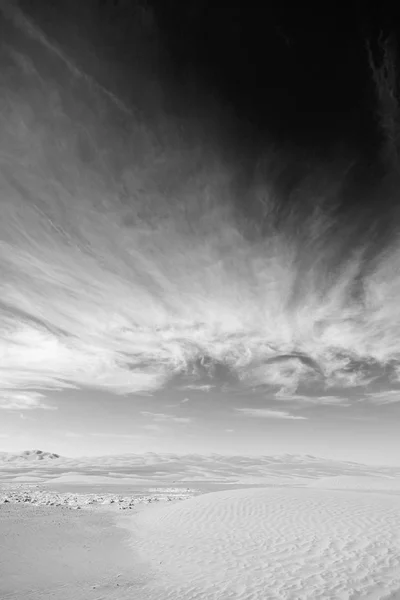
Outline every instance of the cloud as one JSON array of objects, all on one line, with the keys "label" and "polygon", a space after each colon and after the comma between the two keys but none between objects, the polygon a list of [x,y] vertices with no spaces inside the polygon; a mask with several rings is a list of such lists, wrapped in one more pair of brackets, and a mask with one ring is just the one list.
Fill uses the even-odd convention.
[{"label": "cloud", "polygon": [[379,405],[392,404],[400,402],[400,390],[386,390],[388,391],[366,393],[363,399],[369,403]]},{"label": "cloud", "polygon": [[[13,391],[9,390],[5,391],[0,391],[0,409],[9,410],[32,410],[36,409],[49,410],[57,410],[56,406],[49,405],[44,402],[43,403],[44,395],[38,392],[26,391]],[[25,418],[22,415],[21,418]]]},{"label": "cloud", "polygon": [[285,411],[281,411],[265,409],[247,408],[237,408],[234,410],[245,416],[257,418],[276,419],[306,420],[306,417],[300,416],[296,416],[292,415]]},{"label": "cloud", "polygon": [[[92,388],[120,394],[149,394],[171,386],[199,391],[268,389],[294,396],[302,386],[321,382],[325,387],[346,390],[371,383],[390,365],[395,382],[400,380],[399,242],[391,241],[369,266],[366,257],[372,254],[369,235],[358,241],[359,215],[354,219],[334,217],[326,207],[328,201],[340,202],[338,176],[322,189],[316,180],[319,201],[314,201],[312,182],[300,183],[296,191],[297,205],[275,226],[283,201],[279,189],[279,173],[287,167],[283,160],[275,174],[272,160],[267,179],[251,183],[246,193],[264,212],[252,216],[249,211],[242,218],[236,200],[237,164],[229,166],[199,129],[195,147],[165,119],[165,132],[154,132],[130,113],[120,101],[75,66],[74,62],[13,6],[4,14],[11,31],[9,47],[0,49],[14,65],[3,73],[0,84],[4,103],[0,125],[0,149],[2,154],[0,248],[0,383],[3,409],[51,408],[29,390],[48,390]],[[18,35],[12,43],[12,27],[43,45],[39,56],[32,47],[27,55]],[[48,78],[45,50],[57,66]],[[275,411],[275,418],[302,418],[289,416]],[[336,404],[324,395],[321,404]],[[308,231],[306,243],[300,231]]]},{"label": "cloud", "polygon": [[193,419],[186,417],[180,417],[172,415],[161,413],[156,413],[148,411],[141,411],[141,416],[148,417],[152,419],[157,422],[168,422],[181,423],[185,424],[190,423]]},{"label": "cloud", "polygon": [[208,392],[212,390],[212,389],[216,387],[215,385],[205,384],[200,384],[198,385],[194,384],[190,384],[192,385],[187,385],[182,388],[184,390],[192,390],[197,391]]},{"label": "cloud", "polygon": [[325,395],[311,396],[295,394],[287,394],[285,390],[281,390],[274,396],[276,400],[286,402],[290,402],[295,404],[304,405],[325,405],[334,406],[345,407],[352,406],[348,399],[340,396],[332,395]]},{"label": "cloud", "polygon": [[27,420],[31,421],[35,421],[35,419],[29,416],[29,417],[23,413],[20,413],[19,418],[20,416],[20,419],[25,421]]}]

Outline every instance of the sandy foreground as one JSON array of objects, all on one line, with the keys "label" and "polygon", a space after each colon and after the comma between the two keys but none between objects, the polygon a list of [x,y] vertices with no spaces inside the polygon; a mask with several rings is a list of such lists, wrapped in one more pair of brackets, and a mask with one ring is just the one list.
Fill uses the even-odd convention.
[{"label": "sandy foreground", "polygon": [[[133,568],[132,553],[128,548],[129,534],[115,527],[113,516],[102,512],[72,511],[64,507],[58,507],[3,505],[0,509],[0,535],[1,543],[0,566],[0,597],[4,600],[80,600],[130,598],[136,598],[135,591],[140,583],[136,576],[139,572]],[[129,591],[130,595],[124,596]]]},{"label": "sandy foreground", "polygon": [[131,535],[128,529],[120,526],[123,520],[117,522],[116,515],[133,511],[138,515],[143,509],[151,512],[157,501],[171,504],[187,497],[184,493],[158,494],[141,498],[129,498],[115,494],[86,494],[60,493],[20,486],[0,491],[0,600],[78,600],[133,599],[141,600],[143,583],[149,576],[147,567],[142,566],[131,545]]},{"label": "sandy foreground", "polygon": [[142,597],[151,600],[183,599],[188,600],[269,600],[313,600],[317,599],[358,600],[400,599],[400,497],[388,494],[330,490],[265,488],[227,491],[206,494],[169,507],[158,507],[151,513],[144,511],[130,520],[135,551],[153,567],[153,577],[143,588]]},{"label": "sandy foreground", "polygon": [[296,488],[275,488],[269,487],[212,492],[181,501],[141,503],[121,512],[118,505],[87,505],[80,510],[64,505],[35,506],[28,502],[0,504],[0,599],[5,600],[178,600],[317,600],[400,600],[400,496],[373,492]]}]

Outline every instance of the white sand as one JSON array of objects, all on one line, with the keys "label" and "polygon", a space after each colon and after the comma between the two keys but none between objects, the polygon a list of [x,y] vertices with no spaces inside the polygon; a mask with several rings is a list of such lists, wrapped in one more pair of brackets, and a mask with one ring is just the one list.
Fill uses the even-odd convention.
[{"label": "white sand", "polygon": [[126,519],[133,533],[132,547],[146,561],[152,578],[141,592],[139,600],[273,600],[371,600],[400,598],[400,497],[391,495],[333,490],[261,488],[209,493],[171,506],[157,507]]},{"label": "white sand", "polygon": [[[0,506],[0,598],[6,600],[315,600],[400,600],[400,496],[389,489],[387,493],[370,491],[375,482],[367,477],[368,489],[360,491],[295,488],[253,488],[210,493],[174,503],[135,504],[132,511],[119,511],[97,504],[88,506],[82,495],[64,494],[67,506],[52,497],[54,506],[34,506],[48,501],[50,492],[37,492],[33,489],[5,492],[10,501]],[[83,510],[69,510],[71,498],[82,505]],[[334,479],[334,485],[358,482]],[[116,527],[116,523],[130,530],[130,535]]]},{"label": "white sand", "polygon": [[120,528],[116,527],[112,514],[104,511],[72,510],[64,507],[6,504],[0,506],[0,600],[139,600],[142,586],[139,562],[133,564],[131,552],[128,544],[129,536]]},{"label": "white sand", "polygon": [[172,503],[189,496],[178,489],[165,489],[137,497],[106,493],[59,493],[49,490],[42,490],[34,486],[12,486],[7,489],[0,490],[0,600],[140,600],[144,581],[148,580],[149,574],[146,569],[142,578],[140,563],[137,556],[132,555],[129,532],[118,527],[114,517],[122,510],[138,512],[163,501]]}]

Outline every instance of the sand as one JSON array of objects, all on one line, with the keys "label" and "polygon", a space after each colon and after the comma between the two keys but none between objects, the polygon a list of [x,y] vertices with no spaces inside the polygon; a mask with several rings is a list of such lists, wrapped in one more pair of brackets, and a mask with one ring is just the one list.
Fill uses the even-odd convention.
[{"label": "sand", "polygon": [[130,495],[113,486],[114,492],[110,493],[92,489],[89,493],[53,490],[26,483],[5,485],[0,490],[0,600],[99,600],[103,599],[140,600],[143,581],[149,579],[149,571],[141,568],[140,559],[133,553],[129,543],[131,538],[129,531],[119,526],[123,521],[115,519],[116,514],[149,511],[160,502],[167,504],[182,501],[193,494],[190,489],[170,488],[149,488],[146,495]]},{"label": "sand", "polygon": [[381,493],[369,493],[331,490],[263,488],[209,493],[171,506],[154,508],[151,513],[146,511],[127,520],[133,534],[132,545],[141,558],[146,561],[153,578],[142,589],[140,599],[151,600],[273,600],[362,600],[400,599],[400,497]]},{"label": "sand", "polygon": [[[84,500],[79,511],[69,496],[65,495],[70,504],[46,506],[16,501],[23,496],[39,502],[33,491],[7,492],[13,501],[0,505],[0,600],[336,600],[400,600],[400,494],[370,490],[373,482],[370,478],[367,490],[351,490],[271,487],[227,490],[207,493],[180,501],[135,504],[131,510],[120,510],[120,505],[86,505]],[[48,502],[48,492],[40,496],[41,501]]]},{"label": "sand", "polygon": [[111,511],[99,510],[72,510],[66,507],[52,506],[51,507],[13,504],[2,504],[0,508],[0,600],[106,600],[139,599],[142,585],[138,560],[135,567],[129,545],[129,533],[115,526],[115,520]]}]

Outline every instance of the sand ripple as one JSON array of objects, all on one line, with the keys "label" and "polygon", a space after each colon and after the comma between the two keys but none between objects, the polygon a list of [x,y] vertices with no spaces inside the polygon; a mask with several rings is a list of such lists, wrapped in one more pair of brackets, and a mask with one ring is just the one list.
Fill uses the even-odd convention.
[{"label": "sand ripple", "polygon": [[399,497],[332,490],[282,489],[263,488],[210,493],[174,505],[143,512],[133,518],[134,548],[148,561],[156,576],[143,592],[143,597],[150,600],[179,598],[183,600],[269,600],[308,600],[325,599],[346,600],[395,598],[400,586],[400,504]]}]

